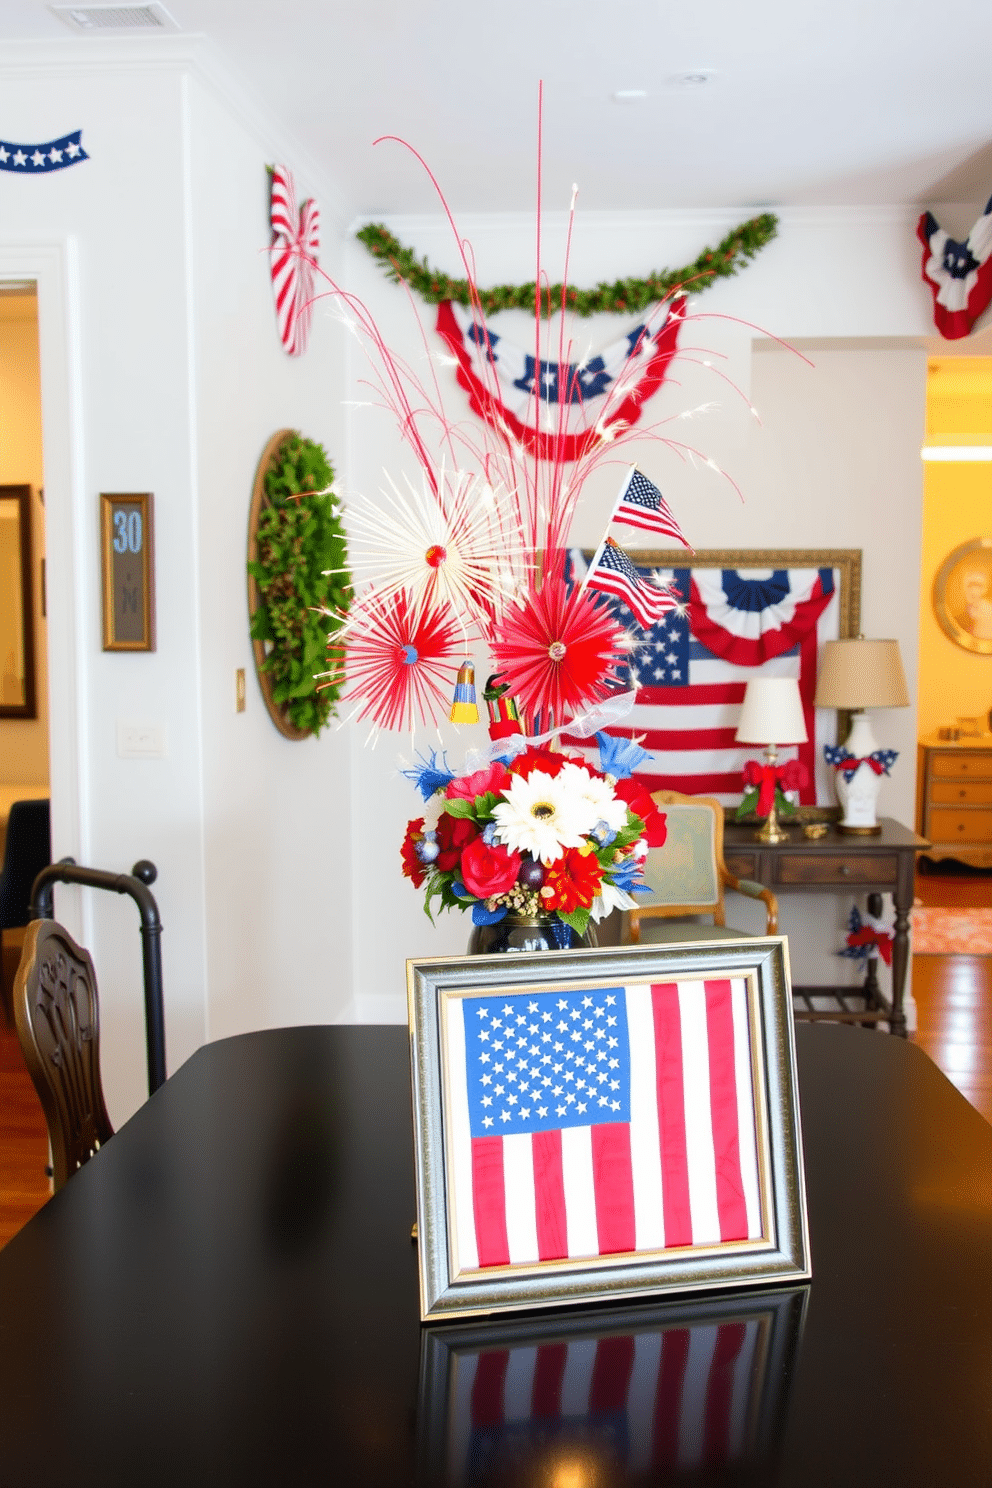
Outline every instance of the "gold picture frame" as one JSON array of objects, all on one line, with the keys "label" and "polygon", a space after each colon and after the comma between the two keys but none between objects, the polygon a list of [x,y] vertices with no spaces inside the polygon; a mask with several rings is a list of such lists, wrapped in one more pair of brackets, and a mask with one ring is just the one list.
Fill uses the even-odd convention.
[{"label": "gold picture frame", "polygon": [[422,1321],[431,1322],[500,1312],[802,1282],[810,1271],[788,956],[783,937],[410,961],[407,963],[417,1190],[417,1225]]},{"label": "gold picture frame", "polygon": [[957,546],[945,557],[934,579],[932,598],[934,613],[940,627],[953,643],[972,653],[992,656],[992,537],[978,537]]},{"label": "gold picture frame", "polygon": [[152,651],[156,650],[153,493],[100,493],[103,651]]}]

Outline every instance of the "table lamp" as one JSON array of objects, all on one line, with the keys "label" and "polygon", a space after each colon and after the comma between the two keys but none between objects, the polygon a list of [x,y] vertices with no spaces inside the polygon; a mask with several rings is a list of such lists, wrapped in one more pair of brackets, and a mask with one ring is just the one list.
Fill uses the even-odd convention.
[{"label": "table lamp", "polygon": [[[778,677],[759,677],[748,680],[735,738],[741,743],[765,745],[766,770],[775,770],[777,763],[777,746],[805,742],[808,738],[797,679]],[[788,839],[777,821],[775,791],[773,787],[770,808],[764,826],[755,834],[759,841],[774,844]]]},{"label": "table lamp", "polygon": [[876,804],[882,776],[887,775],[898,754],[878,747],[866,709],[909,706],[909,698],[897,640],[868,640],[862,636],[855,639],[828,641],[823,648],[815,698],[815,706],[854,710],[848,737],[843,746],[824,746],[824,756],[834,769],[837,793],[845,812],[837,830],[848,834],[875,835],[881,832],[876,815]]}]

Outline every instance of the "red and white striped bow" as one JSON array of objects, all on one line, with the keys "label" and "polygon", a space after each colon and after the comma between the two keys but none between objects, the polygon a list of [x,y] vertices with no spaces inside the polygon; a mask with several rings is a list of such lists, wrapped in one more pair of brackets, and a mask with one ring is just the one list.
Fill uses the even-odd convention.
[{"label": "red and white striped bow", "polygon": [[319,208],[313,199],[306,200],[300,209],[297,223],[295,189],[292,172],[284,165],[273,168],[270,217],[273,239],[270,255],[278,327],[283,346],[290,355],[301,355],[306,349],[311,325],[315,267],[319,248]]}]

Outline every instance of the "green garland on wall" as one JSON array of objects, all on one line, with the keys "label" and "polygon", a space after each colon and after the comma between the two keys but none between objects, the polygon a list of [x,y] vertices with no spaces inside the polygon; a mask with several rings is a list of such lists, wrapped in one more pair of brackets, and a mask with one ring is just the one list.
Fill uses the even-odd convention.
[{"label": "green garland on wall", "polygon": [[[588,290],[565,288],[566,308],[583,317],[605,312],[622,313],[641,310],[683,285],[693,294],[707,288],[718,278],[733,276],[777,234],[778,218],[766,212],[739,225],[713,249],[704,249],[694,262],[678,269],[657,271],[645,278],[624,278],[611,283],[603,282]],[[473,304],[468,279],[455,279],[431,267],[426,257],[420,259],[381,224],[371,223],[356,234],[393,282],[404,281],[428,303],[435,304],[451,300],[466,306]],[[534,311],[535,283],[501,285],[477,291],[485,315],[513,308]],[[541,314],[546,318],[562,307],[562,285],[557,283],[542,293]]]},{"label": "green garland on wall", "polygon": [[274,703],[282,705],[295,728],[316,734],[328,722],[340,694],[340,685],[317,685],[317,674],[326,672],[328,639],[343,623],[336,614],[323,614],[324,608],[346,611],[351,597],[346,540],[336,496],[330,491],[335,474],[322,445],[293,433],[282,443],[263,481],[269,504],[262,510],[257,527],[257,560],[247,565],[257,583],[262,603],[251,618],[251,639],[272,644],[262,668],[271,675]]}]

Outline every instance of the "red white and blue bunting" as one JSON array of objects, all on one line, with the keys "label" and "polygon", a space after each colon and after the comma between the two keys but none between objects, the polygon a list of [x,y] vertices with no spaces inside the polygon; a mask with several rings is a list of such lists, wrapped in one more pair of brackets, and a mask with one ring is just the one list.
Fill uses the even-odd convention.
[{"label": "red white and blue bunting", "polygon": [[934,298],[934,318],[937,329],[945,339],[957,339],[967,336],[975,323],[992,301],[992,197],[982,215],[971,230],[964,244],[952,239],[929,211],[921,215],[917,229],[917,236],[923,245],[922,278],[931,288]]},{"label": "red white and blue bunting", "polygon": [[90,157],[81,146],[81,129],[59,138],[38,144],[20,144],[0,139],[0,169],[25,176],[46,174],[82,162]]},{"label": "red white and blue bunting", "polygon": [[[573,363],[539,359],[479,322],[469,309],[449,300],[439,305],[436,327],[458,362],[457,382],[468,392],[472,410],[495,428],[507,430],[537,458],[573,462],[605,440],[612,425],[633,425],[640,419],[645,401],[662,385],[676,349],[686,303],[682,297],[653,309],[647,321],[598,354]],[[541,412],[535,422],[535,381]]]},{"label": "red white and blue bunting", "polygon": [[270,222],[273,236],[271,250],[271,274],[274,291],[278,329],[283,346],[289,355],[298,356],[306,350],[312,318],[315,270],[319,248],[319,210],[314,199],[305,200],[297,213],[295,188],[292,172],[286,166],[275,166],[272,171]]}]

